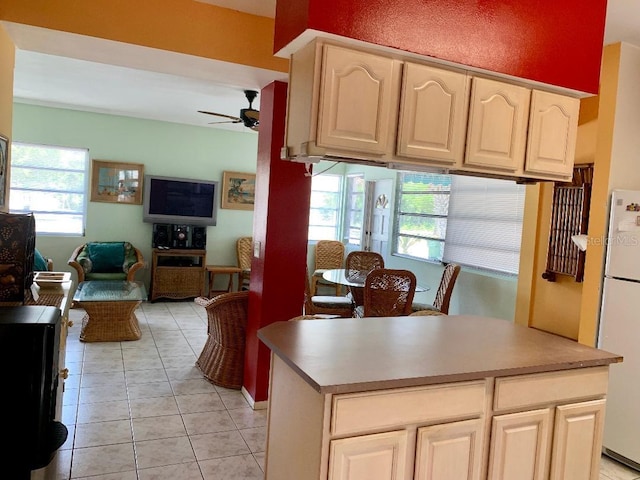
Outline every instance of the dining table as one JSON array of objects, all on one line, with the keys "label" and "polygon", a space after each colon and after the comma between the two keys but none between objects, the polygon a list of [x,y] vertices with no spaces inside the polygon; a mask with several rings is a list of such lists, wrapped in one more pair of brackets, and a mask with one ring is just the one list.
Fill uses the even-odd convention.
[{"label": "dining table", "polygon": [[[335,283],[350,287],[364,287],[367,272],[351,272],[347,269],[327,269],[323,274],[323,279],[329,282]],[[430,290],[429,286],[416,285],[416,292],[425,292]]]}]

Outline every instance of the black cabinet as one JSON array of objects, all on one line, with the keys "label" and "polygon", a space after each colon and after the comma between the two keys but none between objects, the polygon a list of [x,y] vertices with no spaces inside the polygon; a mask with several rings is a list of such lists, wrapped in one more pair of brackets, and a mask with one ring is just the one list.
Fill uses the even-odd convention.
[{"label": "black cabinet", "polygon": [[2,423],[3,447],[0,451],[0,462],[3,472],[9,472],[11,479],[29,478],[31,471],[45,466],[51,461],[56,450],[66,441],[67,431],[64,425],[55,420],[59,367],[58,368],[61,321],[61,309],[45,306],[22,306],[18,307],[0,307],[0,363],[6,372],[0,400],[0,409],[5,417]]}]

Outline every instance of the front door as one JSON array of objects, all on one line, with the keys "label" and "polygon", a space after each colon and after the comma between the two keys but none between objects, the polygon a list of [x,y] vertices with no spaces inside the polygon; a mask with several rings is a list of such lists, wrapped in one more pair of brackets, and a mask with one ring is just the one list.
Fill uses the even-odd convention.
[{"label": "front door", "polygon": [[383,179],[381,180],[367,182],[365,193],[366,198],[365,205],[363,236],[363,250],[380,253],[383,257],[387,257],[389,240],[391,225],[390,227],[393,188],[393,179]]}]

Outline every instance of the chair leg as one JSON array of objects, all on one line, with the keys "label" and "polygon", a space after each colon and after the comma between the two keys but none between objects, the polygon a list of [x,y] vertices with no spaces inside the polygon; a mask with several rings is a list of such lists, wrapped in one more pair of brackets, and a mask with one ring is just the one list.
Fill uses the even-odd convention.
[{"label": "chair leg", "polygon": [[311,279],[310,291],[310,295],[312,296],[316,296],[317,294],[317,285],[319,278],[315,275],[313,275]]}]

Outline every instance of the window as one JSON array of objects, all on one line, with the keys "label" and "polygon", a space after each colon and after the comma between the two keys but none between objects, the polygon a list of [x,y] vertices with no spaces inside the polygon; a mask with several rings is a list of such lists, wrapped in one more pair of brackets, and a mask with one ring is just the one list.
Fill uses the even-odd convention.
[{"label": "window", "polygon": [[342,199],[342,175],[323,175],[312,176],[308,240],[336,240],[340,239],[340,234]]},{"label": "window", "polygon": [[85,226],[88,167],[89,154],[87,149],[48,146],[19,143],[13,143],[11,153],[10,207],[11,213],[24,213],[33,212],[36,222],[36,232],[40,234],[56,234],[83,235]]},{"label": "window", "polygon": [[395,253],[433,261],[452,262],[483,269],[512,274],[518,274],[525,187],[512,181],[453,175],[404,173],[399,174],[398,200],[396,204],[396,240]]},{"label": "window", "polygon": [[344,243],[348,245],[360,246],[362,239],[364,205],[365,185],[364,176],[361,174],[359,175],[349,175],[346,179],[346,202],[344,214],[345,218],[344,225]]},{"label": "window", "polygon": [[395,243],[394,252],[400,254],[432,261],[441,261],[443,256],[451,182],[451,176],[438,174],[401,172],[399,178],[397,193],[394,239]]}]

